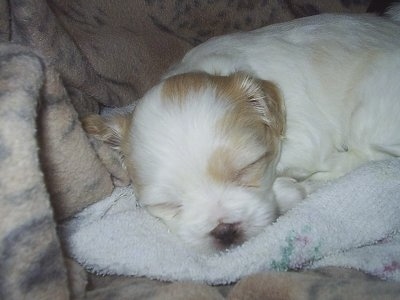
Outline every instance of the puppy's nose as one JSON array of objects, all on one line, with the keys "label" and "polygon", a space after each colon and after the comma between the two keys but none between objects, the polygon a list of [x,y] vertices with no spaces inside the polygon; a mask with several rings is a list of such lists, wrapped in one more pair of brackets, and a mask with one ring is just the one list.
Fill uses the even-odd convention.
[{"label": "puppy's nose", "polygon": [[240,227],[240,223],[221,223],[215,227],[210,233],[215,239],[219,248],[229,248],[230,246],[239,244],[243,242],[243,234]]}]

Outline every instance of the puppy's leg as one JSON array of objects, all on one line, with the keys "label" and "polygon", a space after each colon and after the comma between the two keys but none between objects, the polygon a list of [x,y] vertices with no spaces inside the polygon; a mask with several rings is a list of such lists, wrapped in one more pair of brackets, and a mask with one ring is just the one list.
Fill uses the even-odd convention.
[{"label": "puppy's leg", "polygon": [[284,214],[306,198],[310,194],[312,193],[326,183],[323,181],[306,180],[301,182],[296,181],[294,178],[288,177],[278,177],[275,181],[273,185],[273,189],[280,214]]},{"label": "puppy's leg", "polygon": [[278,205],[279,213],[282,214],[286,213],[289,210],[306,198],[307,192],[305,188],[301,185],[294,179],[289,177],[278,177],[275,181],[273,185],[273,190]]}]

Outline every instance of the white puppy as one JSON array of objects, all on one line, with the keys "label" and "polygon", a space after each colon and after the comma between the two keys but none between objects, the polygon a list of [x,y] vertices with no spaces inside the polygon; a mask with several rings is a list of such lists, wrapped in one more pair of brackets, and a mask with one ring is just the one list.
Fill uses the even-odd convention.
[{"label": "white puppy", "polygon": [[128,108],[106,117],[91,115],[84,120],[84,127],[89,134],[110,144],[121,153],[126,168],[138,194],[139,201],[154,215],[161,219],[186,242],[205,253],[237,245],[257,234],[276,219],[278,212],[284,212],[302,199],[323,181],[339,177],[365,162],[400,155],[400,23],[387,19],[370,15],[320,15],[271,26],[250,32],[233,34],[212,39],[190,51],[163,79],[140,100],[135,109]]}]

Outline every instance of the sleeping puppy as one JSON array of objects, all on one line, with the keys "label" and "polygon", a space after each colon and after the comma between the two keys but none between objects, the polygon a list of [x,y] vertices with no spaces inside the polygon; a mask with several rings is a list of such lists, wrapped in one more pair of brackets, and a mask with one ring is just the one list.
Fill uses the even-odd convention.
[{"label": "sleeping puppy", "polygon": [[[179,64],[175,65],[160,83],[153,88],[133,107],[119,109],[106,116],[90,115],[83,120],[83,126],[89,135],[103,141],[120,153],[123,163],[134,185],[139,201],[149,212],[163,221],[188,244],[204,253],[210,253],[238,245],[259,233],[278,216],[303,199],[325,181],[339,177],[366,162],[400,156],[400,24],[392,20],[368,15],[320,15],[262,28],[248,33],[237,33],[212,39],[190,51]],[[394,14],[392,19],[399,18],[399,14]]]}]

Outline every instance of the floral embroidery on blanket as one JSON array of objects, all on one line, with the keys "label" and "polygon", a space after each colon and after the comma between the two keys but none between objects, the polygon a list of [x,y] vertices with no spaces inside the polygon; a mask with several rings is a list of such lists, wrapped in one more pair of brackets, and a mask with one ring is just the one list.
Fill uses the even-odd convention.
[{"label": "floral embroidery on blanket", "polygon": [[293,230],[289,232],[289,233],[285,240],[287,245],[281,248],[281,252],[282,254],[280,260],[273,260],[271,264],[271,269],[278,271],[285,271],[289,269],[299,269],[303,268],[309,264],[316,259],[321,258],[320,250],[321,242],[316,240],[311,234],[311,226],[308,225],[303,227],[299,233]]},{"label": "floral embroidery on blanket", "polygon": [[[385,263],[384,263],[379,267],[378,267],[370,273],[383,279],[388,279],[395,276],[396,273],[400,273],[400,261],[399,261],[395,259],[390,260],[390,259]],[[396,239],[395,237],[387,237],[378,241],[378,245],[388,244],[392,242]],[[399,239],[397,236],[397,241]]]}]

